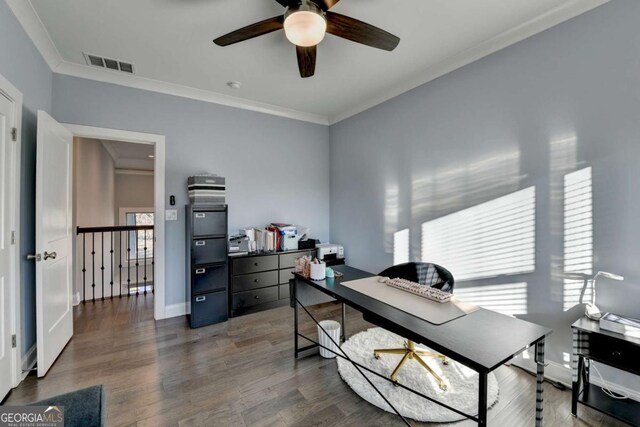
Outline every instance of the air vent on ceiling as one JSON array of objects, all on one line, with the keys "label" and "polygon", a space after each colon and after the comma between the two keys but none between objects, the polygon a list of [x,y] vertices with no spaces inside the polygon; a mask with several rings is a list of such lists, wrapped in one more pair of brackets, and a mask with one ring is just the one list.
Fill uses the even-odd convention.
[{"label": "air vent on ceiling", "polygon": [[91,54],[83,53],[83,54],[88,65],[94,66],[127,73],[132,74],[134,73],[134,68],[133,64],[113,59],[106,58]]}]

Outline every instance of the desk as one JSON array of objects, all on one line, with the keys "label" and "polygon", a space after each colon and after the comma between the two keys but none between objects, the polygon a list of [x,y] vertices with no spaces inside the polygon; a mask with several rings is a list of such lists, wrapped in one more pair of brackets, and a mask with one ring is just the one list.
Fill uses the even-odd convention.
[{"label": "desk", "polygon": [[592,360],[640,376],[640,366],[638,362],[640,358],[640,339],[630,337],[600,328],[598,321],[592,320],[584,316],[572,325],[573,337],[573,357],[572,366],[573,370],[572,391],[572,416],[578,416],[578,402],[629,424],[640,427],[640,403],[629,399],[620,400],[612,398],[603,392],[601,388],[590,383],[590,369]]},{"label": "desk", "polygon": [[[301,353],[319,347],[318,342],[298,333],[298,312],[300,307],[317,323],[305,306],[316,302],[309,296],[309,289],[314,290],[343,304],[342,328],[344,337],[346,329],[344,311],[344,305],[349,306],[361,312],[365,320],[412,341],[425,345],[479,373],[478,406],[478,415],[474,416],[462,412],[446,404],[419,393],[401,384],[398,385],[476,422],[481,426],[487,426],[487,386],[488,374],[530,346],[536,346],[537,377],[536,400],[536,426],[542,426],[543,414],[544,350],[545,337],[553,331],[548,328],[488,310],[482,309],[441,325],[434,325],[377,300],[342,285],[341,282],[376,276],[373,274],[346,266],[333,268],[345,275],[341,278],[330,278],[320,281],[315,281],[296,275],[292,283],[291,296],[294,309],[294,351],[296,359]],[[387,377],[349,359],[347,355],[337,353],[337,356],[346,359],[360,371],[366,370],[390,381]],[[304,338],[313,344],[303,347],[299,347],[299,338]],[[410,424],[389,404],[408,426]]]}]

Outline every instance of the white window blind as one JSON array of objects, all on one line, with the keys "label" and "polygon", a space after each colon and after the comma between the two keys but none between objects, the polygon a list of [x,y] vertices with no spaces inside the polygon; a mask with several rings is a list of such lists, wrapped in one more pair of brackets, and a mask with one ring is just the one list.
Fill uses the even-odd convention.
[{"label": "white window blind", "polygon": [[472,303],[487,309],[511,316],[527,314],[527,283],[521,282],[522,283],[501,284],[497,285],[477,286],[464,288],[456,287],[454,293],[457,298],[463,301]]},{"label": "white window blind", "polygon": [[393,263],[395,265],[409,262],[410,246],[410,238],[409,229],[404,229],[394,233]]},{"label": "white window blind", "polygon": [[437,263],[450,270],[457,280],[470,280],[510,274],[529,273],[535,270],[535,187],[530,187],[481,204],[422,224],[422,261]]},{"label": "white window blind", "polygon": [[[593,274],[593,228],[592,205],[592,169],[588,167],[565,175],[564,182],[564,272],[568,274],[574,273]],[[574,279],[564,279],[563,290],[563,307],[565,311],[579,303],[581,290],[584,285],[584,280]],[[587,289],[585,296],[585,301],[591,301],[591,289]]]}]

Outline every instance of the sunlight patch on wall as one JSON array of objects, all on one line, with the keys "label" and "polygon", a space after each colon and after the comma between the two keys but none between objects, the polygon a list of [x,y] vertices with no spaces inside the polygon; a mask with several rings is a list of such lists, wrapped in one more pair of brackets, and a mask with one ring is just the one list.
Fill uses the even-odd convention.
[{"label": "sunlight patch on wall", "polygon": [[[565,175],[564,182],[564,266],[563,270],[565,274],[581,273],[589,276],[593,274],[593,235],[592,190],[592,168],[588,167]],[[579,303],[581,290],[584,285],[584,280],[576,279],[564,279],[563,290],[563,310],[568,310]],[[585,301],[590,301],[592,290],[588,289],[585,294]]]},{"label": "sunlight patch on wall", "polygon": [[456,280],[467,280],[534,272],[535,265],[535,187],[530,187],[422,224],[422,260],[442,265],[453,273]]},{"label": "sunlight patch on wall", "polygon": [[390,253],[395,247],[393,239],[394,233],[398,228],[399,204],[399,190],[398,185],[389,185],[385,188],[384,209],[384,242],[385,252]]},{"label": "sunlight patch on wall", "polygon": [[495,285],[477,286],[462,288],[456,288],[454,294],[457,299],[475,304],[487,309],[511,316],[527,314],[527,282]]},{"label": "sunlight patch on wall", "polygon": [[394,242],[393,261],[393,265],[396,265],[409,262],[410,256],[410,236],[409,229],[404,229],[394,233]]}]

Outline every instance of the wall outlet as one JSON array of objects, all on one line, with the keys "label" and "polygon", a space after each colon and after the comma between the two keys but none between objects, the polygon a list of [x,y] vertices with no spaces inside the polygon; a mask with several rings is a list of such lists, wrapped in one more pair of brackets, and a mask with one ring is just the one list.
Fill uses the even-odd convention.
[{"label": "wall outlet", "polygon": [[171,210],[166,210],[165,216],[165,220],[168,221],[177,221],[178,219],[178,211],[174,209],[169,209]]}]

